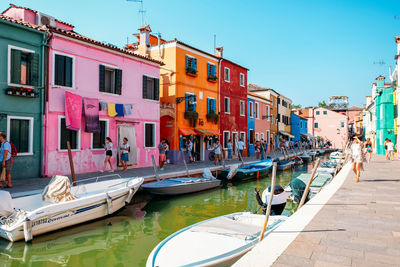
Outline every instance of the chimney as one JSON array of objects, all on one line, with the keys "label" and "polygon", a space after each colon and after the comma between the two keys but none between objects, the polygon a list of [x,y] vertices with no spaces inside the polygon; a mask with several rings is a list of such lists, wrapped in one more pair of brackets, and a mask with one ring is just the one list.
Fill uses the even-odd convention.
[{"label": "chimney", "polygon": [[223,48],[221,45],[220,47],[216,47],[215,55],[218,57],[223,58]]},{"label": "chimney", "polygon": [[144,25],[138,29],[140,33],[139,39],[138,52],[140,55],[147,56],[148,54],[147,48],[150,47],[150,33],[152,32],[150,26],[148,25]]}]

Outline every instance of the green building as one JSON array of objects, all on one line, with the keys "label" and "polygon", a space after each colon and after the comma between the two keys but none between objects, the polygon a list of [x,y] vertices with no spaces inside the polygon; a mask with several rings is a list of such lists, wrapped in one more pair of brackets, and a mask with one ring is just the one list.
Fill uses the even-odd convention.
[{"label": "green building", "polygon": [[392,84],[385,83],[385,77],[379,76],[376,83],[376,94],[375,98],[376,108],[376,132],[377,150],[377,154],[381,155],[385,155],[385,151],[384,144],[386,138],[390,139],[394,144],[396,143],[395,126],[394,122],[395,112],[393,97],[394,92]]},{"label": "green building", "polygon": [[0,131],[7,133],[7,139],[15,145],[18,151],[18,155],[14,158],[12,172],[12,179],[19,179],[35,177],[40,177],[42,172],[43,135],[42,128],[43,123],[44,93],[44,53],[46,38],[46,33],[42,28],[29,24],[25,22],[0,15],[0,59],[0,102]]}]

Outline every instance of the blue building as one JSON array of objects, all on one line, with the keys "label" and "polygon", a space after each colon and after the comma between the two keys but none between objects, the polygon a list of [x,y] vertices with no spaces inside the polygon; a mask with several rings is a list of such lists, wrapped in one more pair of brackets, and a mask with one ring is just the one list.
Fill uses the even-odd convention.
[{"label": "blue building", "polygon": [[293,141],[293,142],[300,141],[301,139],[302,134],[305,135],[307,135],[307,119],[293,113],[291,115],[291,134],[294,136]]},{"label": "blue building", "polygon": [[255,104],[255,100],[248,98],[247,97],[248,115],[248,126],[248,134],[247,132],[248,137],[247,146],[248,156],[254,155],[255,151],[254,152],[255,136],[255,114],[254,110]]}]

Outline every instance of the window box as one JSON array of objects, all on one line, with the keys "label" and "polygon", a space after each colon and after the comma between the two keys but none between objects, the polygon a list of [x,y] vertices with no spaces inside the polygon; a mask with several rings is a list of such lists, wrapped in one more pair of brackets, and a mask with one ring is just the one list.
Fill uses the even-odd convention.
[{"label": "window box", "polygon": [[35,90],[30,88],[26,88],[20,87],[21,88],[14,87],[13,88],[9,88],[5,91],[7,95],[13,96],[17,96],[30,98],[34,98],[38,96],[38,94]]},{"label": "window box", "polygon": [[187,68],[186,69],[186,74],[189,76],[193,77],[197,77],[197,70],[193,68],[189,67]]},{"label": "window box", "polygon": [[215,76],[208,76],[207,79],[210,83],[211,82],[216,83],[218,78]]},{"label": "window box", "polygon": [[216,124],[217,124],[219,119],[219,115],[217,114],[213,111],[210,112],[206,114],[207,121],[212,122]]},{"label": "window box", "polygon": [[197,123],[197,120],[199,116],[197,112],[196,111],[186,110],[184,114],[184,118],[188,120],[189,120],[190,124],[192,127],[196,127]]}]

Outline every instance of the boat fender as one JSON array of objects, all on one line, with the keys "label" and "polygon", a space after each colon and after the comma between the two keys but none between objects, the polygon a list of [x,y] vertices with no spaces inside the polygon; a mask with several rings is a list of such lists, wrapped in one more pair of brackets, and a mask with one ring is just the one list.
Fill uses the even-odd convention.
[{"label": "boat fender", "polygon": [[112,214],[112,199],[107,193],[107,200],[106,198],[107,202],[107,209],[108,215]]},{"label": "boat fender", "polygon": [[23,224],[24,234],[25,242],[31,242],[33,238],[32,233],[32,223],[30,219],[28,218],[26,218]]},{"label": "boat fender", "polygon": [[129,193],[125,201],[125,205],[128,205],[130,202],[132,198],[135,191],[131,188],[129,191]]}]

